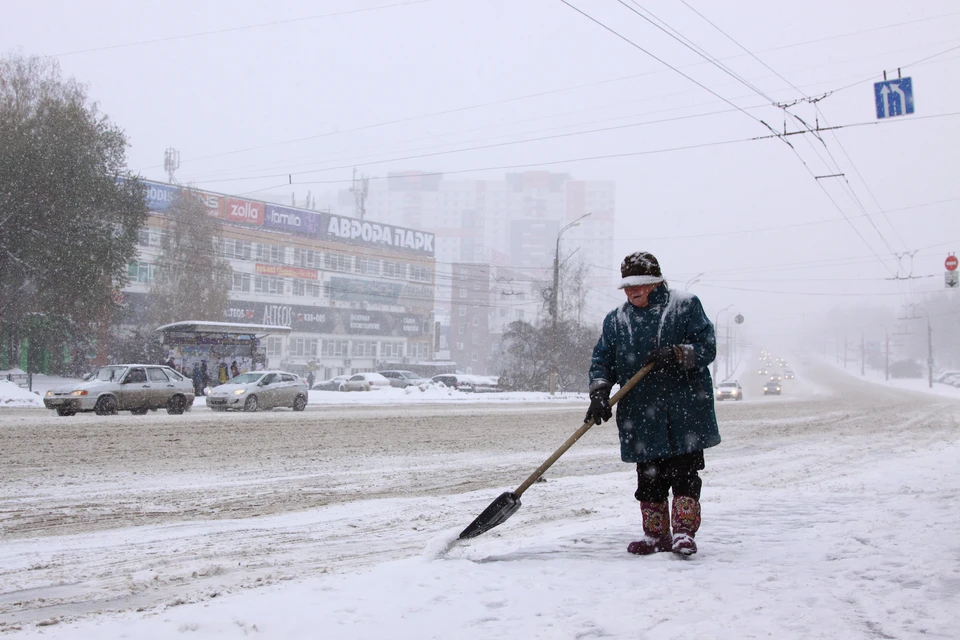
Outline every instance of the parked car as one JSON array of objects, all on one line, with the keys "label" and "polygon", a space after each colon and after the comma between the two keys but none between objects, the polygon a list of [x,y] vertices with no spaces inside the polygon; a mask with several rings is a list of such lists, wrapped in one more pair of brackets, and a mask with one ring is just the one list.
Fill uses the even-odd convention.
[{"label": "parked car", "polygon": [[241,374],[211,389],[206,398],[206,405],[214,411],[237,410],[252,412],[262,409],[271,409],[277,407],[289,407],[296,411],[303,411],[308,402],[308,390],[306,382],[296,374],[283,371],[254,371]]},{"label": "parked car", "polygon": [[736,400],[742,400],[742,389],[737,381],[723,381],[717,387],[715,393],[716,400],[720,401],[728,398]]},{"label": "parked car", "polygon": [[350,377],[344,384],[344,391],[371,391],[391,387],[390,380],[379,373],[373,372],[357,373]]},{"label": "parked car", "polygon": [[474,392],[479,393],[500,391],[499,383],[499,379],[496,377],[456,373],[458,374],[442,374],[434,376],[431,380],[441,383],[445,386],[466,392]]},{"label": "parked car", "polygon": [[409,386],[416,386],[430,381],[430,380],[414,372],[405,370],[388,370],[378,372],[388,379],[392,387],[405,388]]},{"label": "parked car", "polygon": [[480,393],[495,392],[501,391],[499,384],[499,376],[471,376],[471,382],[474,392]]},{"label": "parked car", "polygon": [[352,376],[348,375],[339,375],[328,380],[317,382],[312,387],[313,390],[337,391],[344,391],[344,383]]},{"label": "parked car", "polygon": [[940,383],[955,387],[960,388],[960,373],[943,376],[941,376]]},{"label": "parked car", "polygon": [[779,382],[772,381],[768,381],[764,386],[764,395],[781,395],[781,386]]},{"label": "parked car", "polygon": [[128,410],[135,415],[144,415],[148,411],[166,407],[168,413],[178,415],[190,409],[195,397],[193,385],[189,379],[169,367],[158,365],[122,364],[105,366],[94,371],[82,382],[48,390],[43,399],[46,408],[56,410],[59,416],[70,416],[80,412],[93,411],[98,415],[114,415],[119,411]]},{"label": "parked car", "polygon": [[934,382],[949,384],[948,379],[960,376],[960,371],[946,371],[941,373],[936,377],[934,378]]}]

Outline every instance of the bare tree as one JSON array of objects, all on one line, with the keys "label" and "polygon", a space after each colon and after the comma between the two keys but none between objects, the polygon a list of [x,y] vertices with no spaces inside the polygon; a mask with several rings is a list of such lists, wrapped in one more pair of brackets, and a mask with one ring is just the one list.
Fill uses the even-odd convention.
[{"label": "bare tree", "polygon": [[198,320],[221,321],[229,302],[229,293],[232,283],[232,269],[228,261],[220,256],[218,250],[222,234],[222,222],[209,214],[196,191],[183,187],[165,216],[165,231],[161,240],[161,254],[156,265],[155,277],[150,289],[150,310],[148,315],[154,327],[180,320]]}]

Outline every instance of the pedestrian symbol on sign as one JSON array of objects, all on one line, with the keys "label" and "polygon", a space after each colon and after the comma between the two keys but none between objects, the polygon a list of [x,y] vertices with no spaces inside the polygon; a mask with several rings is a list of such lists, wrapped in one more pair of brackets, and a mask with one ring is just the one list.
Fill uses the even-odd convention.
[{"label": "pedestrian symbol on sign", "polygon": [[877,118],[880,119],[914,113],[914,105],[912,87],[912,81],[910,77],[875,83],[874,87]]}]

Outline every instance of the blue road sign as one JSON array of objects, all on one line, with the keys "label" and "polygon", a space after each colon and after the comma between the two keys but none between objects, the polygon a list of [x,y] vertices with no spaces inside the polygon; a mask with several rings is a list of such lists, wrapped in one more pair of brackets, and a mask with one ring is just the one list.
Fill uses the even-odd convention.
[{"label": "blue road sign", "polygon": [[880,119],[914,113],[914,106],[911,77],[874,83],[877,118]]}]

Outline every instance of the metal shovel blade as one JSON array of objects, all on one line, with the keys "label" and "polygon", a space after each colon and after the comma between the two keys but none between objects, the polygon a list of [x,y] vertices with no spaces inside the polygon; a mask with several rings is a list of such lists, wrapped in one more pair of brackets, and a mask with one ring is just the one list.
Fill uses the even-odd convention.
[{"label": "metal shovel blade", "polygon": [[461,532],[458,539],[466,539],[475,537],[503,523],[519,509],[521,505],[520,499],[512,492],[504,492],[498,497],[469,525]]}]

